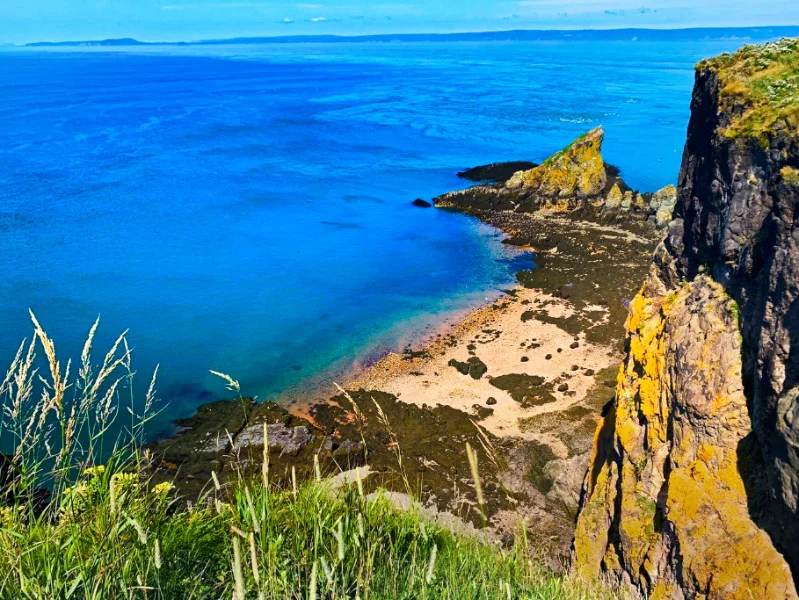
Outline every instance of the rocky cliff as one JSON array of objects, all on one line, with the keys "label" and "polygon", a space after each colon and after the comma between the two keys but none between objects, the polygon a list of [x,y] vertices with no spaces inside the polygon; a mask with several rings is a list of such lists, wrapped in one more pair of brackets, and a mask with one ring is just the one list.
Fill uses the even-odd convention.
[{"label": "rocky cliff", "polygon": [[[621,217],[628,222],[631,215],[662,229],[667,223],[677,199],[676,187],[669,186],[654,194],[642,194],[631,189],[620,176],[617,169],[605,163],[602,153],[604,132],[601,126],[582,136],[541,164],[515,172],[510,178],[494,185],[480,185],[464,190],[447,194],[435,199],[436,207],[472,210],[511,211],[521,213],[537,212],[542,210],[588,217],[592,219],[609,220]],[[472,170],[477,172],[497,170],[501,165],[491,165]]]},{"label": "rocky cliff", "polygon": [[649,276],[628,312],[626,358],[618,374],[616,395],[597,433],[574,543],[575,565],[584,576],[608,575],[629,582],[653,598],[797,598],[791,567],[799,573],[799,305],[799,232],[796,228],[799,203],[799,39],[759,47],[749,46],[734,54],[699,63],[677,200],[665,241],[659,246]]}]

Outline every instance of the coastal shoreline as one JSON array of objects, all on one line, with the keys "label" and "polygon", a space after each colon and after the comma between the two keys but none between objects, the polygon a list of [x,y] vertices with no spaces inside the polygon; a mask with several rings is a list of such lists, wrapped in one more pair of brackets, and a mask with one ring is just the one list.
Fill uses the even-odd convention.
[{"label": "coastal shoreline", "polygon": [[[368,465],[371,485],[402,493],[413,488],[420,502],[505,536],[513,534],[520,519],[536,525],[528,531],[537,544],[561,559],[568,554],[581,487],[598,423],[612,397],[623,348],[623,335],[628,306],[646,275],[661,234],[651,219],[664,191],[643,196],[626,186],[616,170],[603,164],[600,152],[602,130],[580,138],[566,153],[579,152],[580,145],[593,144],[590,160],[609,178],[597,183],[592,205],[558,202],[545,206],[531,205],[529,197],[504,191],[502,182],[436,198],[435,206],[475,219],[498,232],[507,246],[534,254],[533,268],[517,272],[515,284],[473,308],[446,315],[439,324],[406,346],[351,365],[339,378],[305,394],[292,394],[293,405],[259,402],[236,408],[222,402],[202,408],[183,435],[156,448],[170,466],[163,475],[180,471],[188,489],[213,469],[224,478],[236,473],[241,455],[250,469],[264,423],[275,430],[278,439],[299,439],[290,453],[270,441],[270,455],[284,482],[313,475],[310,465],[318,460],[324,473]],[[464,495],[473,480],[465,454],[467,445],[481,450],[493,467],[481,469],[486,500],[480,516]],[[522,200],[521,210],[511,209],[515,197]]]}]

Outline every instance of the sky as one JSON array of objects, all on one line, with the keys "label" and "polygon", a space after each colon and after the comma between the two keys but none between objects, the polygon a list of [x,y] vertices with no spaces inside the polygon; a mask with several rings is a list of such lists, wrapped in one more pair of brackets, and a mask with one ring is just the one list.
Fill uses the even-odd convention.
[{"label": "sky", "polygon": [[145,41],[187,41],[245,36],[303,35],[324,34],[355,35],[382,33],[439,33],[520,29],[562,29],[647,27],[668,28],[719,26],[799,25],[799,0],[793,0],[566,0],[306,0],[298,2],[271,0],[0,0],[0,43],[16,43],[133,37]]}]

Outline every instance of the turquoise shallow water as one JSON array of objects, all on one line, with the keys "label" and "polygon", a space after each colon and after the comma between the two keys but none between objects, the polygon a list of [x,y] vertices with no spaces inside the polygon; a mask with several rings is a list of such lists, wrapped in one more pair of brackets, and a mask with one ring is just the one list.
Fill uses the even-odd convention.
[{"label": "turquoise shallow water", "polygon": [[21,339],[31,333],[26,309],[33,308],[64,354],[76,355],[96,314],[102,314],[101,346],[128,327],[136,366],[144,378],[161,362],[160,396],[171,404],[153,430],[225,392],[207,369],[224,370],[240,380],[245,393],[265,398],[288,394],[312,381],[324,381],[366,357],[402,346],[452,312],[470,308],[513,281],[513,274],[531,260],[502,246],[495,231],[459,214],[413,208],[409,201],[464,186],[454,172],[481,163],[520,159],[540,161],[598,123],[606,127],[605,155],[633,186],[647,192],[675,182],[687,123],[694,64],[700,58],[736,48],[738,41],[692,43],[509,42],[322,44],[139,48],[128,51],[5,51],[0,53],[0,310],[0,365],[8,364]]}]

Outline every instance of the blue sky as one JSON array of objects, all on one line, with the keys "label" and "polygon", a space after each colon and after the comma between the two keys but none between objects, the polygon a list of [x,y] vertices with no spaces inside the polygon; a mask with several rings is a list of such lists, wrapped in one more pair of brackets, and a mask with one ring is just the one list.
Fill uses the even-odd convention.
[{"label": "blue sky", "polygon": [[188,40],[241,36],[323,34],[348,34],[478,31],[512,29],[543,29],[776,25],[799,25],[799,0],[715,0],[702,2],[683,0],[388,0],[303,0],[299,2],[268,0],[0,0],[0,43],[21,43],[29,41],[131,37],[149,41]]}]

